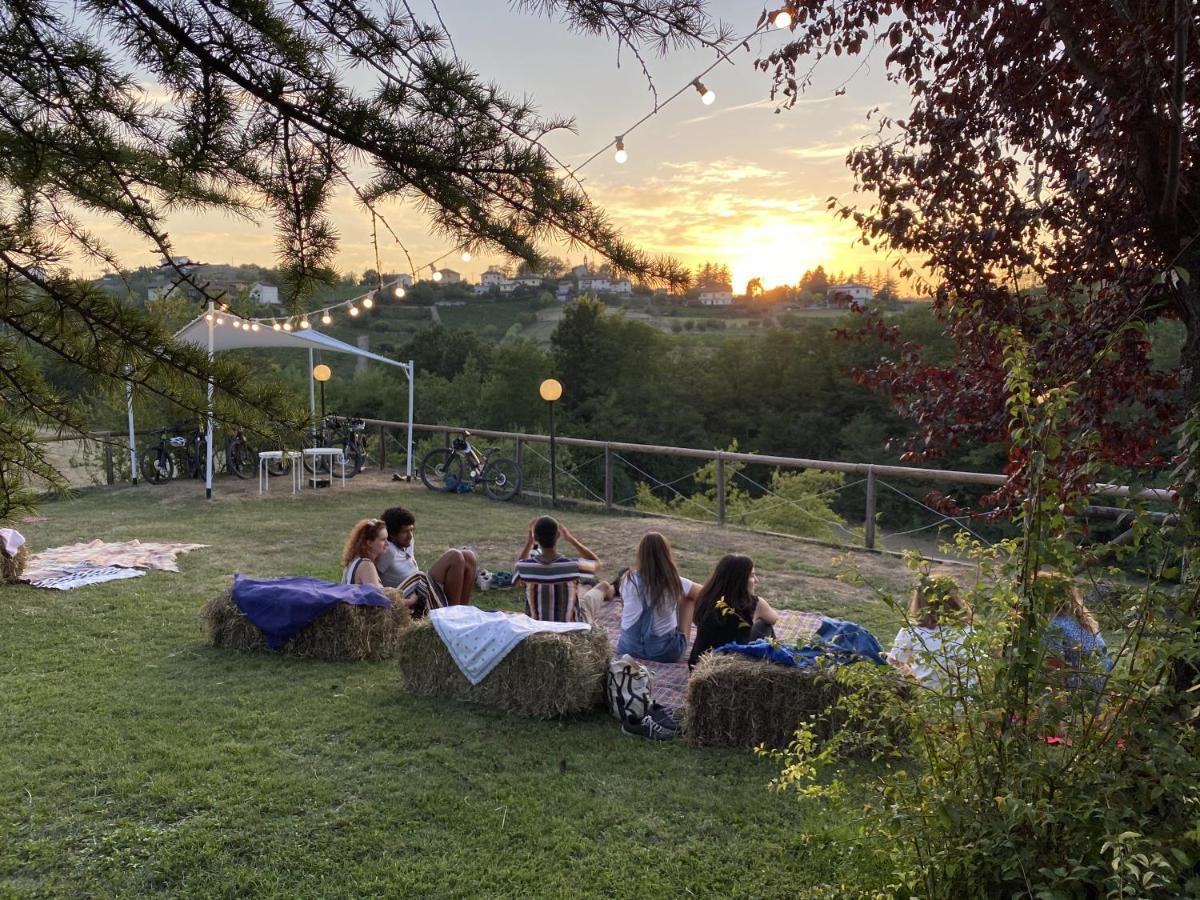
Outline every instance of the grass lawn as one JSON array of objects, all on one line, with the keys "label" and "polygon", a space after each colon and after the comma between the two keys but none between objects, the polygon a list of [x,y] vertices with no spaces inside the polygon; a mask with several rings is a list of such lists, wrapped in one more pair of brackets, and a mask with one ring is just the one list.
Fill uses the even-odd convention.
[{"label": "grass lawn", "polygon": [[[563,723],[524,721],[463,704],[405,696],[394,663],[330,664],[212,650],[204,646],[196,611],[238,571],[259,576],[307,574],[336,580],[341,541],[353,521],[399,503],[416,512],[418,559],[429,560],[446,544],[473,543],[487,568],[509,568],[533,508],[431,493],[364,474],[350,486],[293,497],[279,487],[263,500],[250,485],[221,481],[211,504],[194,483],[98,490],[72,502],[47,503],[38,518],[18,525],[35,550],[90,539],[203,542],[211,547],[182,556],[179,574],[161,573],[66,592],[0,587],[0,897],[140,897],[153,894],[202,897],[605,896],[833,896],[838,873],[859,863],[848,847],[849,825],[822,817],[820,809],[767,790],[776,765],[743,753],[691,751],[680,742],[654,745],[624,736],[605,712]],[[692,523],[656,522],[672,539],[685,572],[702,577],[718,555],[735,549],[758,555],[764,594],[781,604],[850,613],[888,638],[896,620],[860,586],[837,582],[834,550]],[[627,562],[647,521],[567,513],[566,522],[605,559],[604,574]],[[891,589],[903,589],[904,574],[892,559],[863,555],[868,576]],[[517,607],[515,591],[478,595],[479,605]]]}]

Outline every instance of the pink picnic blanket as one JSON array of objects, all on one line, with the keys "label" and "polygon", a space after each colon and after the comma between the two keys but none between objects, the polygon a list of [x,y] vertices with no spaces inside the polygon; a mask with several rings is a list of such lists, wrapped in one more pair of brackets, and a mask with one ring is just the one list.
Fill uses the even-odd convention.
[{"label": "pink picnic blanket", "polygon": [[[664,706],[673,709],[681,709],[684,705],[688,680],[687,653],[681,663],[667,663],[639,660],[650,672],[652,700]],[[783,643],[796,644],[806,644],[822,622],[819,614],[777,608],[780,619],[774,627],[777,640]],[[619,638],[622,606],[620,600],[601,604],[596,623],[607,629],[611,651],[616,655],[616,646]],[[689,639],[689,649],[695,633],[695,628]]]},{"label": "pink picnic blanket", "polygon": [[[87,543],[80,543],[49,549],[31,556],[21,577],[22,581],[33,584],[60,587],[63,576],[74,575],[91,570],[136,569],[154,568],[178,573],[176,555],[209,546],[202,544],[165,543],[144,543],[137,540],[110,543],[98,539]],[[77,583],[95,583],[76,578]]]}]

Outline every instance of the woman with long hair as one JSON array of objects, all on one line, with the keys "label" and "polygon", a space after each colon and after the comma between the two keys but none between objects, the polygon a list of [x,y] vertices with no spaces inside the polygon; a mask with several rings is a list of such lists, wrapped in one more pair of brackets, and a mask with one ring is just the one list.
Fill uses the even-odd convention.
[{"label": "woman with long hair", "polygon": [[1096,670],[1107,672],[1113,666],[1097,620],[1085,604],[1079,588],[1065,575],[1051,571],[1043,571],[1036,574],[1035,589],[1043,591],[1051,617],[1045,632],[1046,664],[1049,668],[1067,671],[1066,685],[1070,688],[1086,687],[1098,692],[1103,681]]},{"label": "woman with long hair", "polygon": [[727,643],[744,643],[761,638],[774,636],[773,628],[780,616],[767,602],[755,594],[758,580],[752,559],[745,555],[728,554],[719,561],[712,575],[700,590],[696,607],[697,632],[688,663],[692,668],[704,652]]},{"label": "woman with long hair", "polygon": [[623,601],[620,638],[617,647],[617,653],[660,662],[675,662],[681,659],[686,651],[698,585],[680,576],[668,540],[658,532],[648,532],[640,542],[635,563],[618,582],[616,589]]},{"label": "woman with long hair", "polygon": [[949,682],[970,683],[974,681],[974,673],[964,666],[965,642],[972,629],[972,610],[960,599],[958,584],[949,576],[922,576],[914,588],[908,610],[908,623],[900,629],[886,658],[890,665],[910,676],[923,686],[936,691]]},{"label": "woman with long hair", "polygon": [[348,584],[371,585],[383,589],[393,603],[402,603],[411,609],[418,604],[417,596],[404,597],[397,591],[384,588],[375,564],[389,542],[386,524],[380,519],[371,518],[358,521],[351,530],[343,549],[341,560],[344,567],[342,583]]}]

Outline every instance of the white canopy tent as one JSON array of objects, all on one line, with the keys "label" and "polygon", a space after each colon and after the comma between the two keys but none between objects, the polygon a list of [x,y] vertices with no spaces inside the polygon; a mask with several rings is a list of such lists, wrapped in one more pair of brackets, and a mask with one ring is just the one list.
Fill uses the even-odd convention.
[{"label": "white canopy tent", "polygon": [[[406,456],[406,474],[412,476],[412,460],[414,397],[414,362],[400,362],[348,344],[311,329],[283,331],[260,325],[254,331],[254,324],[227,313],[215,312],[210,303],[209,310],[178,331],[175,336],[177,340],[207,349],[211,360],[215,353],[228,350],[251,349],[306,349],[309,354],[309,388],[310,412],[315,419],[315,382],[313,378],[314,351],[322,350],[347,354],[402,368],[408,379],[408,406]],[[208,387],[208,412],[206,432],[207,455],[206,466],[206,497],[211,498],[213,467],[212,414],[213,386],[210,380]],[[132,472],[136,475],[138,468],[135,444],[131,386],[127,385],[127,398]]]}]

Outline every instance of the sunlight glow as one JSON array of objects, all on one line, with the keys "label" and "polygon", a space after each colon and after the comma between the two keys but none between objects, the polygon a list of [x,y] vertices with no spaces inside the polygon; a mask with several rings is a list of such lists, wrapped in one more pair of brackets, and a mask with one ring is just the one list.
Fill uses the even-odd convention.
[{"label": "sunlight glow", "polygon": [[785,285],[795,285],[806,271],[822,264],[829,266],[831,246],[829,237],[817,223],[783,222],[775,226],[760,225],[733,231],[723,249],[724,256],[730,266],[735,293],[744,293],[748,280],[761,277],[764,289]]}]

